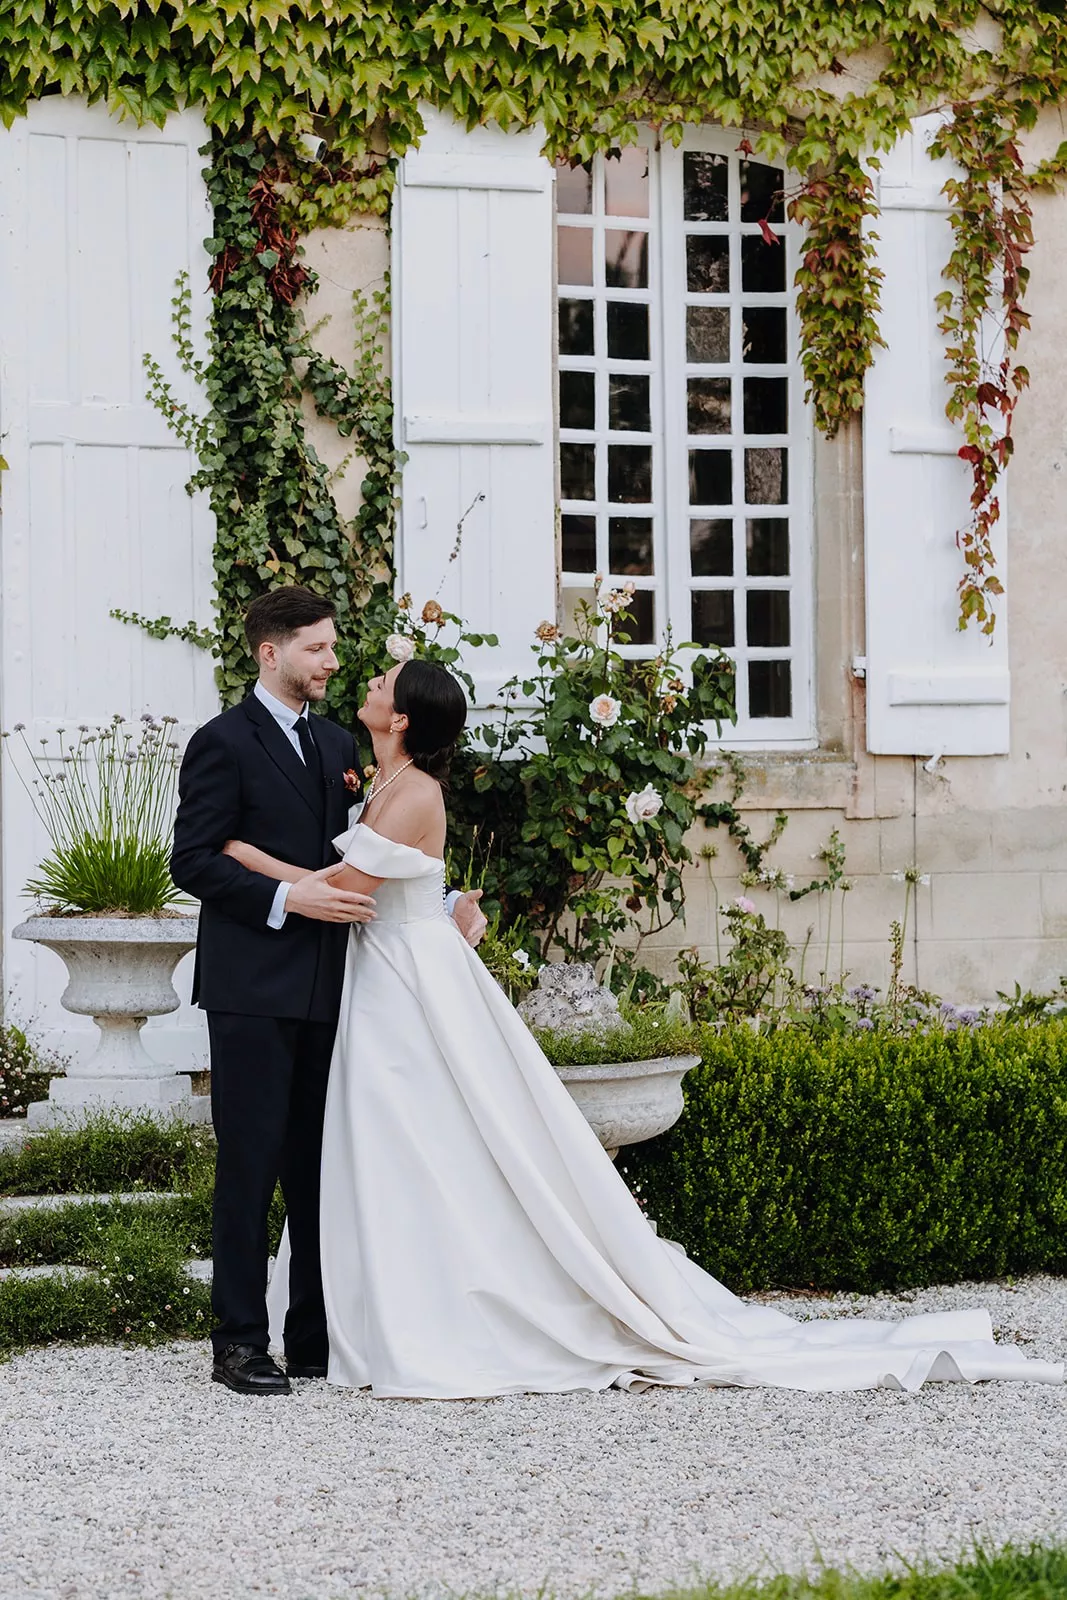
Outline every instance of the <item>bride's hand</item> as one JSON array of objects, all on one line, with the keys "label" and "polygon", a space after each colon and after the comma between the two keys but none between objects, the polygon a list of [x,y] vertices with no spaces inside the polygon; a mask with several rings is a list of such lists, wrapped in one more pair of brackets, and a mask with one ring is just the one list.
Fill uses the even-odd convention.
[{"label": "bride's hand", "polygon": [[225,854],[235,859],[243,865],[248,865],[247,854],[247,848],[241,840],[226,840],[221,853]]}]

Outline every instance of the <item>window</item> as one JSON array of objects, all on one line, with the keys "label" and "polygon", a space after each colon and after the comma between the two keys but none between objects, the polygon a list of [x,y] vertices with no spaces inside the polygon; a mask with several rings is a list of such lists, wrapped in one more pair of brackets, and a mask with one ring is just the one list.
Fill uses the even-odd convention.
[{"label": "window", "polygon": [[636,585],[630,654],[650,654],[669,626],[676,640],[726,648],[738,663],[738,723],[728,742],[783,743],[811,738],[809,509],[810,428],[802,398],[792,293],[797,231],[785,222],[783,171],[737,151],[739,136],[699,129],[680,149],[656,149],[650,140],[557,174],[559,441],[561,576],[565,617],[592,594],[592,576]]}]

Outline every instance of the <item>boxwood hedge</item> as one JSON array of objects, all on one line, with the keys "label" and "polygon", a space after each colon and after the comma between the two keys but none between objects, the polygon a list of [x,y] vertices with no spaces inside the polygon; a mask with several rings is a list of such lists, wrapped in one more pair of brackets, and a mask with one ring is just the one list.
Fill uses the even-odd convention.
[{"label": "boxwood hedge", "polygon": [[686,1079],[686,1110],[675,1128],[657,1140],[624,1151],[619,1165],[665,1236],[678,1240],[695,1260],[738,1292],[771,1287],[851,1288],[864,1291],[1067,1269],[1067,1022],[1000,1024],[895,1036],[872,1032],[816,1038],[796,1031],[760,1036],[744,1028],[703,1034],[703,1062]]}]

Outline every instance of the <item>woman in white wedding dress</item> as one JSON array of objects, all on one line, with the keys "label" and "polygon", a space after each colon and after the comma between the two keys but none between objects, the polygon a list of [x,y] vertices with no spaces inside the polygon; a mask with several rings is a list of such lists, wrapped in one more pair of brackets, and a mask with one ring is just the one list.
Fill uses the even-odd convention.
[{"label": "woman in white wedding dress", "polygon": [[[919,1315],[897,1322],[851,1319],[798,1322],[775,1310],[745,1303],[656,1235],[529,1031],[447,915],[443,901],[445,812],[435,765],[458,735],[466,713],[463,693],[444,668],[415,660],[373,680],[360,717],[373,737],[378,775],[359,821],[334,842],[346,865],[341,884],[376,896],[377,918],[352,932],[327,1102],[321,1177],[321,1249],[330,1346],[329,1381],[386,1396],[452,1398],[702,1383],[828,1391],[883,1386],[913,1390],[926,1381],[1004,1379],[1063,1382],[1063,1369],[995,1343],[985,1310]],[[301,871],[235,843],[227,848],[254,869],[282,879]],[[286,1295],[285,1243],[270,1291],[272,1325],[279,1328]]]}]

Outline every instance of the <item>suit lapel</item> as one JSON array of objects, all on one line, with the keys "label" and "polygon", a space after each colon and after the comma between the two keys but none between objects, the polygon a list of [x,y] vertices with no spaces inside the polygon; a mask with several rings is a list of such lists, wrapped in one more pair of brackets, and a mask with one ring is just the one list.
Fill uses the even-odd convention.
[{"label": "suit lapel", "polygon": [[[322,818],[324,807],[324,794],[314,774],[310,772],[282,729],[270,713],[254,695],[250,695],[244,703],[246,713],[255,726],[256,734],[265,751],[281,773],[292,785],[309,807],[317,820]],[[325,769],[325,756],[320,742],[319,748]]]}]

